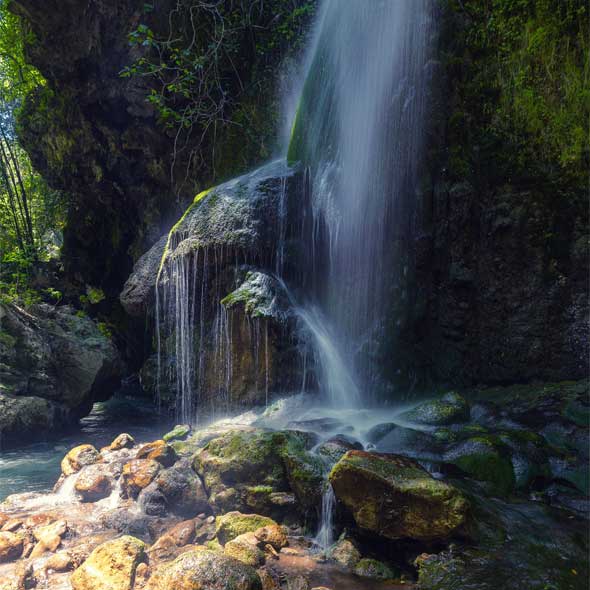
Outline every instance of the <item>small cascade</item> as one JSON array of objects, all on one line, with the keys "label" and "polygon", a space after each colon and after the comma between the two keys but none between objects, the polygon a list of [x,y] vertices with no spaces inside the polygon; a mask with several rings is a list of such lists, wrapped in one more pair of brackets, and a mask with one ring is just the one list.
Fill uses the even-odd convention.
[{"label": "small cascade", "polygon": [[326,480],[322,497],[322,501],[319,528],[314,540],[314,542],[321,551],[326,551],[334,542],[334,532],[333,522],[336,500],[334,492],[330,483]]},{"label": "small cascade", "polygon": [[[192,252],[172,255],[163,267],[156,286],[156,338],[158,361],[158,392],[163,378],[176,383],[176,416],[184,423],[193,423],[198,417],[197,411],[203,392],[208,388],[215,388],[215,394],[209,392],[209,397],[215,397],[216,403],[212,410],[224,412],[231,400],[232,367],[232,324],[229,310],[221,303],[223,295],[219,290],[219,283],[211,279],[219,274],[219,269],[228,253],[221,248],[197,247]],[[175,361],[168,374],[162,374],[161,362],[164,357],[172,357]],[[207,362],[207,341],[211,342],[210,358]]]},{"label": "small cascade", "polygon": [[360,393],[353,375],[347,366],[342,356],[329,326],[319,309],[315,307],[300,307],[296,306],[294,311],[300,319],[306,331],[311,337],[311,348],[315,358],[318,375],[318,389],[334,407],[355,407],[360,400]]}]

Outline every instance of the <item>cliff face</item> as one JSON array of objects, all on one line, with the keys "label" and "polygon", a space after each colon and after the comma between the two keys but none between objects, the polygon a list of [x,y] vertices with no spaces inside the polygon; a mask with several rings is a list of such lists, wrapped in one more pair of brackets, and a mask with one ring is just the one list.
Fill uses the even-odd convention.
[{"label": "cliff face", "polygon": [[[413,239],[406,246],[399,265],[407,271],[393,289],[391,323],[385,357],[390,360],[389,379],[404,386],[428,387],[432,384],[467,385],[584,378],[589,372],[588,297],[589,273],[588,242],[587,149],[573,144],[589,118],[578,108],[576,90],[564,91],[575,84],[575,76],[568,74],[569,62],[577,63],[580,81],[589,62],[582,37],[582,3],[572,2],[549,15],[542,0],[532,0],[513,7],[509,2],[496,2],[492,8],[473,2],[442,2],[440,39],[429,142],[421,193],[409,196]],[[530,38],[542,38],[546,48],[536,48]]]}]

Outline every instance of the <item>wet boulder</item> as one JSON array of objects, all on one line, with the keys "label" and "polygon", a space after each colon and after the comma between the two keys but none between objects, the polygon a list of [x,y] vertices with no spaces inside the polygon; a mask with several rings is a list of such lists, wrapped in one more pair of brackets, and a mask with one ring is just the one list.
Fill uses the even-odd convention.
[{"label": "wet boulder", "polygon": [[190,425],[185,424],[181,425],[176,425],[172,430],[167,433],[162,437],[165,442],[177,441],[181,441],[186,439],[190,433],[191,429]]},{"label": "wet boulder", "polygon": [[319,456],[323,457],[328,464],[332,465],[336,463],[344,454],[350,450],[363,450],[363,445],[355,439],[346,435],[337,435],[330,438],[326,441],[322,443],[317,447],[316,452]]},{"label": "wet boulder", "polygon": [[465,422],[469,420],[470,414],[470,407],[467,401],[461,396],[454,392],[449,392],[439,400],[425,402],[420,404],[413,409],[403,413],[400,417],[404,420],[418,424],[439,426]]},{"label": "wet boulder", "polygon": [[83,502],[95,502],[110,495],[113,488],[112,478],[103,465],[96,464],[84,467],[78,474],[74,487]]},{"label": "wet boulder", "polygon": [[327,552],[327,557],[332,560],[338,563],[342,566],[348,569],[353,569],[358,562],[360,561],[362,556],[356,542],[344,534],[342,534],[338,541],[329,548]]},{"label": "wet boulder", "polygon": [[246,512],[255,508],[260,513],[279,517],[293,508],[289,493],[295,493],[298,505],[304,510],[312,504],[316,506],[321,496],[323,476],[323,462],[308,452],[313,442],[306,434],[294,431],[269,431],[258,429],[246,429],[226,432],[210,440],[204,448],[194,456],[194,470],[200,475],[209,494],[209,501],[216,511],[240,510]]},{"label": "wet boulder", "polygon": [[257,531],[265,527],[274,527],[278,526],[276,522],[270,518],[255,514],[245,514],[235,511],[217,517],[216,522],[216,531],[219,542],[223,545],[241,535],[245,533]]},{"label": "wet boulder", "polygon": [[385,423],[378,424],[373,427],[366,432],[365,437],[368,442],[372,444],[376,444],[383,438],[392,431],[396,429],[398,426],[397,424],[391,422]]},{"label": "wet boulder", "polygon": [[134,583],[135,573],[138,565],[145,559],[145,552],[146,546],[144,542],[131,536],[125,536],[104,543],[95,548],[83,564],[71,575],[70,580],[73,590],[132,590]]},{"label": "wet boulder", "polygon": [[23,549],[23,537],[14,533],[6,531],[0,532],[0,563],[2,563],[16,560],[21,556]]},{"label": "wet boulder", "polygon": [[258,546],[258,540],[252,531],[242,534],[227,542],[224,547],[224,553],[229,556],[247,565],[254,567],[259,567],[263,565],[265,561],[265,554]]},{"label": "wet boulder", "polygon": [[496,436],[481,434],[463,441],[452,447],[444,454],[444,463],[452,465],[471,478],[485,482],[493,493],[504,495],[512,491],[515,486],[515,477],[509,448]]},{"label": "wet boulder", "polygon": [[[182,460],[173,467],[159,471],[152,482],[142,490],[139,496],[140,503],[144,505],[152,505],[152,509],[145,512],[153,514],[161,514],[168,511],[181,516],[190,516],[204,512],[209,513],[211,509],[205,489],[200,478],[193,470],[188,460]],[[156,503],[163,507],[163,512],[153,508]]]},{"label": "wet boulder", "polygon": [[157,461],[150,459],[135,459],[128,462],[123,466],[122,475],[122,491],[125,496],[131,498],[136,498],[142,489],[146,488],[154,479],[161,469],[161,465]]},{"label": "wet boulder", "polygon": [[110,451],[117,451],[126,448],[131,448],[135,445],[135,441],[133,437],[127,433],[122,433],[116,437],[111,443],[109,447]]},{"label": "wet boulder", "polygon": [[76,447],[69,451],[63,459],[61,465],[62,474],[68,476],[79,471],[84,467],[95,463],[100,460],[100,454],[93,445],[88,444],[84,444]]},{"label": "wet boulder", "polygon": [[173,447],[162,440],[158,440],[153,442],[143,445],[136,454],[136,459],[149,459],[154,460],[161,464],[164,467],[170,467],[179,459]]},{"label": "wet boulder", "polygon": [[366,558],[362,558],[356,565],[353,570],[355,574],[359,576],[377,580],[385,580],[399,577],[399,574],[383,562],[374,559]]},{"label": "wet boulder", "polygon": [[349,451],[332,469],[329,478],[337,498],[351,514],[357,526],[361,529],[389,539],[409,538],[423,541],[445,539],[461,530],[467,522],[469,504],[463,494],[455,487],[447,483],[433,478],[417,463],[409,458],[390,454],[374,454],[361,451]]},{"label": "wet boulder", "polygon": [[261,581],[255,569],[221,552],[200,548],[182,554],[170,564],[163,565],[154,572],[147,585],[146,590],[262,590]]}]

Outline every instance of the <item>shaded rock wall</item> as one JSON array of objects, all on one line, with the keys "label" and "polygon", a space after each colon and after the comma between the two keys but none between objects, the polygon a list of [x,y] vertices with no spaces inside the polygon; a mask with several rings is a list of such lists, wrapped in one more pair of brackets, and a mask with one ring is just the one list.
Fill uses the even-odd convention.
[{"label": "shaded rock wall", "polygon": [[[458,385],[511,383],[584,378],[589,372],[589,280],[587,179],[569,173],[544,153],[533,159],[519,147],[514,137],[524,144],[533,139],[516,128],[501,131],[494,127],[501,111],[499,77],[485,77],[485,73],[498,67],[496,52],[477,52],[472,42],[478,26],[484,26],[483,11],[466,16],[462,3],[446,2],[440,16],[440,45],[432,97],[429,148],[425,159],[422,188],[417,195],[408,195],[407,219],[413,237],[402,246],[398,262],[401,279],[392,286],[389,338],[382,352],[390,381],[403,388],[429,388],[434,384]],[[492,114],[480,112],[484,101],[493,108]]]},{"label": "shaded rock wall", "polygon": [[71,307],[56,307],[40,304],[27,311],[10,304],[0,304],[0,445],[12,445],[49,436],[66,426],[74,424],[81,417],[88,414],[95,401],[107,399],[119,383],[124,368],[113,344],[88,317],[76,315]]}]

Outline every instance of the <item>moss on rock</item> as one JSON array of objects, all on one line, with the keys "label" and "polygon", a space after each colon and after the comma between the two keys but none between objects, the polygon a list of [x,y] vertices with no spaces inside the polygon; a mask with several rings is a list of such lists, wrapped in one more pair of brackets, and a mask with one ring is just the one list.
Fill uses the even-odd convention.
[{"label": "moss on rock", "polygon": [[459,531],[467,521],[469,503],[458,489],[447,483],[433,478],[415,461],[398,455],[369,453],[362,451],[349,451],[332,469],[329,478],[336,496],[352,514],[356,523],[360,528],[389,539],[413,538],[419,540],[444,539]]},{"label": "moss on rock", "polygon": [[219,542],[224,545],[242,534],[255,531],[261,528],[272,525],[276,526],[277,524],[274,520],[268,517],[256,514],[243,514],[236,511],[232,511],[216,518],[216,532]]}]

